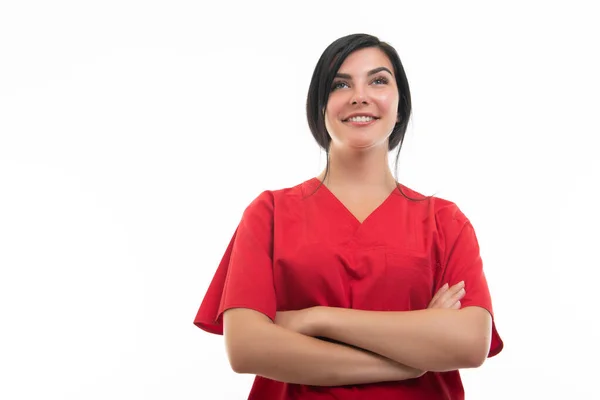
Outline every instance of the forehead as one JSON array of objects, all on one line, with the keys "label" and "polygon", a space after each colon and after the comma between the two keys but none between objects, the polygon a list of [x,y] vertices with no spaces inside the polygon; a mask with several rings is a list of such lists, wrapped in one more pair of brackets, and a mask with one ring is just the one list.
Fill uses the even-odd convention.
[{"label": "forehead", "polygon": [[343,62],[338,71],[340,73],[359,74],[363,74],[375,68],[383,66],[386,67],[393,72],[393,67],[391,62],[385,53],[378,48],[365,48],[352,52]]}]

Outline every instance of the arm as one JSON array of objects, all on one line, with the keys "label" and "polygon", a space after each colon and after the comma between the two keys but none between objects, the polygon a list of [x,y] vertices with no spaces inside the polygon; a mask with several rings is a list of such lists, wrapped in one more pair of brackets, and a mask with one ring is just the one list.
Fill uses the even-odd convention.
[{"label": "arm", "polygon": [[491,339],[491,317],[487,310],[479,307],[467,307],[461,310],[449,309],[431,309],[403,312],[379,312],[327,307],[315,307],[318,316],[314,332],[316,336],[322,336],[353,345],[365,349],[401,363],[424,371],[447,371],[462,368],[472,368],[480,366],[486,358],[489,351]]},{"label": "arm", "polygon": [[454,203],[436,210],[435,221],[444,235],[440,235],[439,277],[436,283],[462,281],[469,292],[461,300],[460,310],[450,309],[433,309],[399,312],[383,312],[352,310],[319,307],[317,312],[319,324],[316,335],[327,337],[357,346],[418,369],[430,371],[444,371],[481,366],[489,354],[493,337],[495,354],[502,349],[502,343],[493,326],[491,300],[484,272],[477,239],[473,226]]},{"label": "arm", "polygon": [[232,369],[238,373],[245,373],[258,375],[282,382],[320,386],[333,386],[402,380],[415,378],[424,374],[422,372],[369,352],[339,344],[331,343],[297,333],[274,324],[266,315],[250,309],[237,308],[228,310],[224,314],[224,333],[227,352]]}]

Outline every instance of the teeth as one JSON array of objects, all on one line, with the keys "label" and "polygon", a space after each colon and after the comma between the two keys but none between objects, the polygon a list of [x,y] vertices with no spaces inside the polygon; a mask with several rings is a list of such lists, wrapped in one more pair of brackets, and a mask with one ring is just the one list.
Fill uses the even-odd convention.
[{"label": "teeth", "polygon": [[367,122],[372,120],[375,118],[368,116],[358,116],[350,118],[349,117],[348,121],[357,122]]}]

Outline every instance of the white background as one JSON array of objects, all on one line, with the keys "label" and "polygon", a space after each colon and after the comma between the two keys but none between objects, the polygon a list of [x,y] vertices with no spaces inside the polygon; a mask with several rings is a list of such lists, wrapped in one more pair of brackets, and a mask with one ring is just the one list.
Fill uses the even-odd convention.
[{"label": "white background", "polygon": [[293,186],[321,172],[325,159],[308,131],[304,108],[310,77],[321,52],[336,38],[359,31],[373,34],[395,46],[401,57],[413,92],[413,118],[402,154],[397,179],[416,190],[455,201],[476,226],[499,327],[506,349],[479,369],[463,372],[468,399],[592,398],[596,396],[599,325],[597,315],[599,214],[598,97],[600,93],[597,16],[590,2],[401,2],[244,2],[207,5],[197,1],[116,1],[88,2],[2,1],[0,14],[0,399],[241,399],[247,396],[253,377],[233,374],[227,362],[222,337],[207,334],[192,325],[198,306],[245,207],[263,190]]}]

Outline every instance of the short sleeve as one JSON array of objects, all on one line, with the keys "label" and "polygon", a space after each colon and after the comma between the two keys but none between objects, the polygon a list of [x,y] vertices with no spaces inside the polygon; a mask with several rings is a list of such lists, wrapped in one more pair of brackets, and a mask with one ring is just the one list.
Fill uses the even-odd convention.
[{"label": "short sleeve", "polygon": [[448,212],[446,217],[439,221],[443,226],[446,248],[441,267],[443,268],[442,277],[436,286],[440,288],[445,282],[451,286],[461,281],[465,282],[466,293],[461,302],[461,308],[476,306],[486,309],[492,317],[492,340],[488,357],[492,357],[500,352],[503,347],[503,343],[497,331],[493,311],[491,297],[483,267],[478,240],[474,229],[470,221],[454,204]]},{"label": "short sleeve", "polygon": [[260,195],[246,208],[209,286],[194,320],[194,324],[205,331],[216,334],[223,334],[222,315],[226,310],[233,308],[248,308],[263,313],[274,321],[276,310],[276,299],[273,278],[272,258],[273,246],[273,217],[274,209],[272,193],[267,190]]}]

